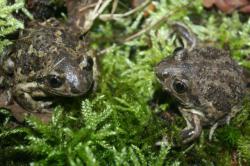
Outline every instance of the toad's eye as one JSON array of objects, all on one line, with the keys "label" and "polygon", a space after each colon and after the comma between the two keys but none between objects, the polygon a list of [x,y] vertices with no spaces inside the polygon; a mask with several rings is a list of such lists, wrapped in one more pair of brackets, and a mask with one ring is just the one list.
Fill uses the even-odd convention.
[{"label": "toad's eye", "polygon": [[179,80],[175,80],[177,81],[174,81],[173,86],[174,90],[178,93],[183,93],[187,91],[187,85],[183,82]]},{"label": "toad's eye", "polygon": [[58,76],[54,75],[49,75],[47,78],[49,85],[53,88],[59,88],[63,83],[64,82],[63,79]]}]

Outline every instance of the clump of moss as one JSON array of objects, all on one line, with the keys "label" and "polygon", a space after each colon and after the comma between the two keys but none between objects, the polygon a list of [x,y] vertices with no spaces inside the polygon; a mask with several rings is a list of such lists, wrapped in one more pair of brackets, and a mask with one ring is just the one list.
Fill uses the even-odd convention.
[{"label": "clump of moss", "polygon": [[12,43],[10,41],[6,39],[6,36],[18,30],[19,29],[23,29],[24,27],[22,21],[16,19],[13,15],[13,13],[15,13],[19,11],[21,11],[25,13],[30,16],[26,9],[24,8],[25,4],[25,1],[23,0],[17,0],[11,5],[9,4],[7,0],[1,0],[0,3],[0,9],[1,7],[0,14],[0,52],[2,52],[4,47]]},{"label": "clump of moss", "polygon": [[[90,33],[92,42],[90,47],[98,50],[110,48],[101,58],[99,89],[87,99],[82,98],[81,110],[74,106],[69,108],[57,107],[54,112],[51,123],[45,124],[34,118],[26,119],[26,126],[15,129],[7,129],[3,125],[1,129],[0,158],[3,162],[13,163],[20,162],[38,165],[79,165],[83,164],[90,165],[186,165],[191,164],[202,165],[217,165],[224,164],[229,165],[234,161],[243,164],[249,162],[249,132],[250,113],[249,100],[244,105],[244,109],[233,121],[230,126],[220,128],[216,132],[212,142],[208,141],[208,130],[204,131],[199,139],[191,145],[180,147],[173,147],[174,139],[170,134],[178,135],[178,131],[182,128],[181,124],[185,123],[183,118],[177,116],[176,123],[167,123],[159,117],[150,107],[149,102],[152,98],[154,93],[159,87],[154,74],[154,66],[163,58],[170,55],[176,46],[175,39],[169,24],[174,21],[185,22],[197,35],[200,39],[230,50],[233,56],[241,65],[250,68],[249,62],[246,58],[250,50],[248,43],[250,43],[249,19],[242,20],[242,16],[237,13],[227,15],[214,11],[207,11],[203,9],[200,1],[190,3],[182,0],[160,0],[156,5],[156,9],[146,18],[142,17],[143,13],[113,22],[97,22]],[[118,32],[124,36],[134,33],[138,29],[143,29],[148,27],[153,27],[144,34],[127,42],[120,42],[121,35],[117,36]],[[169,112],[169,101],[159,108],[166,108]],[[166,140],[161,141],[167,134]],[[157,26],[151,26],[158,22]],[[21,156],[21,160],[15,156]]]}]

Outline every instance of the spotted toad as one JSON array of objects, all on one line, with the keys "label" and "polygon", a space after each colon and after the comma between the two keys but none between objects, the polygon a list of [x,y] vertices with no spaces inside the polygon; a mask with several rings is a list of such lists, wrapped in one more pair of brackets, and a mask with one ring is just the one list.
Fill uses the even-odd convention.
[{"label": "spotted toad", "polygon": [[54,100],[47,100],[48,97],[57,98],[62,96],[69,97],[85,95],[92,88],[95,83],[94,74],[94,65],[93,57],[90,56],[87,50],[84,42],[80,41],[78,36],[68,27],[53,18],[41,23],[34,22],[26,29],[21,32],[18,40],[14,41],[14,44],[6,49],[0,59],[0,72],[1,76],[0,86],[8,96],[8,105],[14,99],[17,103],[27,110],[41,112],[50,110],[49,109]]},{"label": "spotted toad", "polygon": [[183,36],[190,48],[178,48],[174,51],[173,55],[162,60],[155,68],[156,75],[163,88],[167,91],[179,101],[179,110],[186,121],[187,126],[181,133],[183,143],[189,143],[198,137],[201,133],[203,126],[212,126],[210,132],[210,137],[217,126],[228,123],[233,116],[239,111],[242,104],[243,99],[246,95],[247,91],[247,84],[246,79],[243,74],[243,69],[230,56],[229,52],[218,48],[198,45],[197,39],[194,36],[183,24],[175,23],[174,26],[175,30]]}]

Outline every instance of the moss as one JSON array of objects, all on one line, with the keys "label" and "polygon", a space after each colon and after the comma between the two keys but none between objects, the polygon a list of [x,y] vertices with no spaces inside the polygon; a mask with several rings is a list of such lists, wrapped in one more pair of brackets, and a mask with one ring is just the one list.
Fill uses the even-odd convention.
[{"label": "moss", "polygon": [[[172,21],[184,21],[196,33],[199,39],[230,50],[233,56],[241,65],[250,68],[249,61],[245,58],[249,55],[250,31],[250,20],[247,18],[242,21],[242,16],[236,12],[231,15],[226,15],[214,10],[208,11],[202,8],[201,1],[192,2],[179,0],[160,0],[156,5],[157,9],[147,18],[139,18],[140,13],[131,17],[114,22],[97,22],[92,29],[90,36],[92,42],[91,47],[97,50],[111,48],[101,59],[101,78],[98,91],[87,99],[82,98],[81,109],[76,106],[64,108],[59,106],[55,109],[51,123],[46,125],[34,118],[26,119],[26,126],[15,129],[7,129],[5,125],[9,116],[3,111],[2,115],[6,117],[2,124],[0,137],[1,141],[0,145],[1,151],[0,160],[9,163],[32,163],[36,165],[80,165],[84,164],[89,165],[195,165],[230,165],[234,161],[243,164],[250,162],[249,155],[250,111],[249,100],[245,102],[243,111],[234,119],[230,126],[223,127],[217,130],[212,141],[208,141],[208,130],[204,130],[201,137],[191,145],[180,147],[173,147],[176,136],[185,123],[183,118],[177,115],[173,122],[166,122],[150,109],[149,103],[159,86],[154,75],[154,66],[163,58],[170,55],[177,45],[169,25]],[[143,35],[128,42],[121,42],[121,38],[138,30],[150,26],[164,17],[162,22]],[[170,111],[171,105],[169,101],[159,106]],[[160,141],[166,135],[168,136],[161,146],[156,146],[156,142]],[[13,24],[14,31],[18,28],[17,24]],[[126,11],[122,7],[119,11]],[[7,17],[12,17],[9,12]],[[1,43],[5,42],[1,38]]]},{"label": "moss", "polygon": [[4,47],[12,43],[8,40],[5,37],[10,34],[18,30],[18,29],[22,29],[24,28],[23,23],[15,18],[12,14],[13,13],[18,13],[16,12],[20,11],[24,12],[27,15],[31,17],[25,8],[24,9],[25,1],[23,0],[17,0],[11,5],[7,3],[9,1],[5,0],[1,0],[0,3],[0,9],[1,7],[0,16],[0,53],[2,52]]}]

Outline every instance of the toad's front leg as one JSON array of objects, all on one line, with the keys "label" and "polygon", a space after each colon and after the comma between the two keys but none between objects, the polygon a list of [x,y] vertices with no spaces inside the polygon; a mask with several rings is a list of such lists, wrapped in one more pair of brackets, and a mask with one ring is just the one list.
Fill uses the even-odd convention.
[{"label": "toad's front leg", "polygon": [[196,111],[194,110],[182,109],[181,112],[186,121],[187,125],[187,127],[181,132],[182,142],[184,144],[191,142],[200,136],[202,129],[201,119],[202,115],[195,113]]},{"label": "toad's front leg", "polygon": [[19,104],[24,108],[31,111],[35,111],[46,112],[50,110],[48,108],[51,106],[52,102],[38,101],[33,98],[36,97],[46,97],[46,95],[43,91],[39,90],[38,84],[35,82],[31,82],[29,83],[20,83],[15,86],[13,90],[13,95],[18,104]]}]

